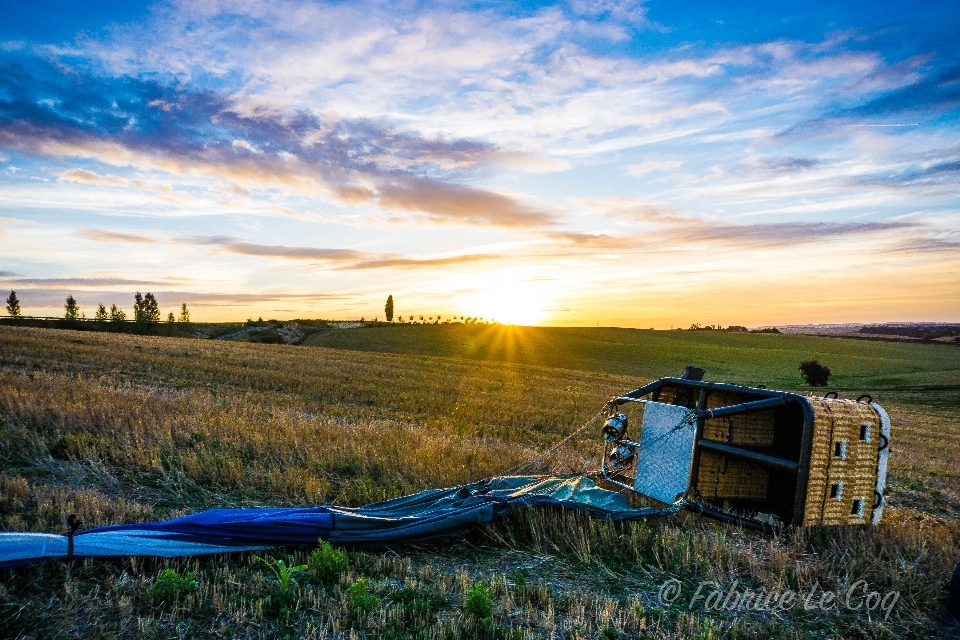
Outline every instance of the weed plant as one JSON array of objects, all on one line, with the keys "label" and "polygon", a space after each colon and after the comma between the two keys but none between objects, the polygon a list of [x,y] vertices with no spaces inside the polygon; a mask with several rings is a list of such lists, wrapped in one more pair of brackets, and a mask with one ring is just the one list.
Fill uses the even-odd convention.
[{"label": "weed plant", "polygon": [[186,594],[197,590],[198,584],[195,578],[195,572],[187,572],[182,576],[174,569],[168,568],[161,571],[153,584],[149,589],[149,593],[156,600],[162,603],[174,603]]},{"label": "weed plant", "polygon": [[318,549],[311,552],[309,566],[310,571],[318,583],[328,585],[336,584],[349,567],[349,558],[345,552],[320,539]]}]

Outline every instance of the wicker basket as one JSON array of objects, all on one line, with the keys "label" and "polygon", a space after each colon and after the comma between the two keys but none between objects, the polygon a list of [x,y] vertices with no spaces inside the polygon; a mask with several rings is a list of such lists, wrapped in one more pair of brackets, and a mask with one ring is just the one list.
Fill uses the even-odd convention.
[{"label": "wicker basket", "polygon": [[[650,393],[653,404],[681,406],[694,411],[698,420],[689,467],[687,498],[699,513],[752,526],[769,526],[770,516],[787,525],[859,525],[878,522],[882,514],[889,448],[890,420],[884,410],[867,395],[855,401],[806,396],[795,393],[684,378],[663,378],[623,396],[617,404],[634,401]],[[651,481],[656,487],[658,468],[671,466],[653,459],[636,471],[632,489],[649,496]]]}]

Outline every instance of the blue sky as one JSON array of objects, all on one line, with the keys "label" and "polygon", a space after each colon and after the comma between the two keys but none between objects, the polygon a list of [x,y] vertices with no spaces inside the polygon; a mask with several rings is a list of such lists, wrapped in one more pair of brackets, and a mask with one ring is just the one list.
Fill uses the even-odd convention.
[{"label": "blue sky", "polygon": [[99,303],[131,307],[134,290],[153,290],[165,311],[187,302],[197,319],[379,316],[387,294],[394,294],[398,314],[490,317],[518,323],[673,327],[697,322],[746,325],[921,320],[960,321],[960,44],[960,7],[954,3],[710,3],[706,2],[398,3],[224,2],[1,2],[0,47],[0,287],[17,290],[26,314],[60,314],[65,295],[73,294],[89,316]]}]

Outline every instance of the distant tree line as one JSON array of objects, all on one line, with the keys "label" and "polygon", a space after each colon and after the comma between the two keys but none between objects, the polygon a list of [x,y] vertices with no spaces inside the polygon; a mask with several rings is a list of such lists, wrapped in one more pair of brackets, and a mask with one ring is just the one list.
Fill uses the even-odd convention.
[{"label": "distant tree line", "polygon": [[922,339],[934,339],[948,337],[960,337],[960,324],[936,323],[917,323],[915,324],[907,324],[867,325],[860,328],[858,332],[866,334],[898,336]]},{"label": "distant tree line", "polygon": [[[702,325],[698,323],[694,323],[686,330],[691,331],[717,331],[740,332],[763,333],[782,333],[775,327],[767,327],[759,329],[747,329],[747,327],[739,325],[731,325],[725,328],[719,324],[713,325]],[[681,327],[677,330],[683,330]]]},{"label": "distant tree line", "polygon": [[[150,292],[143,294],[137,290],[134,297],[133,321],[142,325],[161,322],[161,315],[159,305],[154,295]],[[99,304],[92,320],[103,323],[107,322],[122,323],[127,321],[127,314],[114,303],[109,310],[103,304]],[[67,295],[64,306],[64,319],[71,320],[86,320],[86,314],[82,312],[76,300],[72,295]],[[6,307],[8,314],[12,317],[19,318],[23,317],[19,299],[15,291],[11,291],[6,300]],[[171,310],[165,320],[169,323],[182,323],[186,324],[190,322],[190,311],[184,302],[177,317]]]},{"label": "distant tree line", "polygon": [[[403,315],[395,316],[394,298],[392,294],[387,297],[384,309],[387,323],[392,322],[396,316],[398,323],[409,324],[500,324],[492,319],[486,319],[479,317],[452,316],[445,319],[442,315],[430,316],[426,317],[422,315],[416,316],[410,315],[405,318]],[[360,321],[365,321],[365,318],[361,317]],[[373,322],[377,322],[377,318],[374,318]]]}]

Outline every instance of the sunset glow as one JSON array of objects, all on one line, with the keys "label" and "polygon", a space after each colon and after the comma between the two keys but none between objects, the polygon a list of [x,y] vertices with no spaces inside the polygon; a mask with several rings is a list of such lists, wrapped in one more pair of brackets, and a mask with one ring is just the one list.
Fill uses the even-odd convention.
[{"label": "sunset glow", "polygon": [[469,316],[495,319],[505,324],[536,325],[551,319],[550,311],[551,305],[548,295],[548,287],[539,282],[518,282],[507,279],[492,282],[487,288],[465,297],[463,307]]}]

